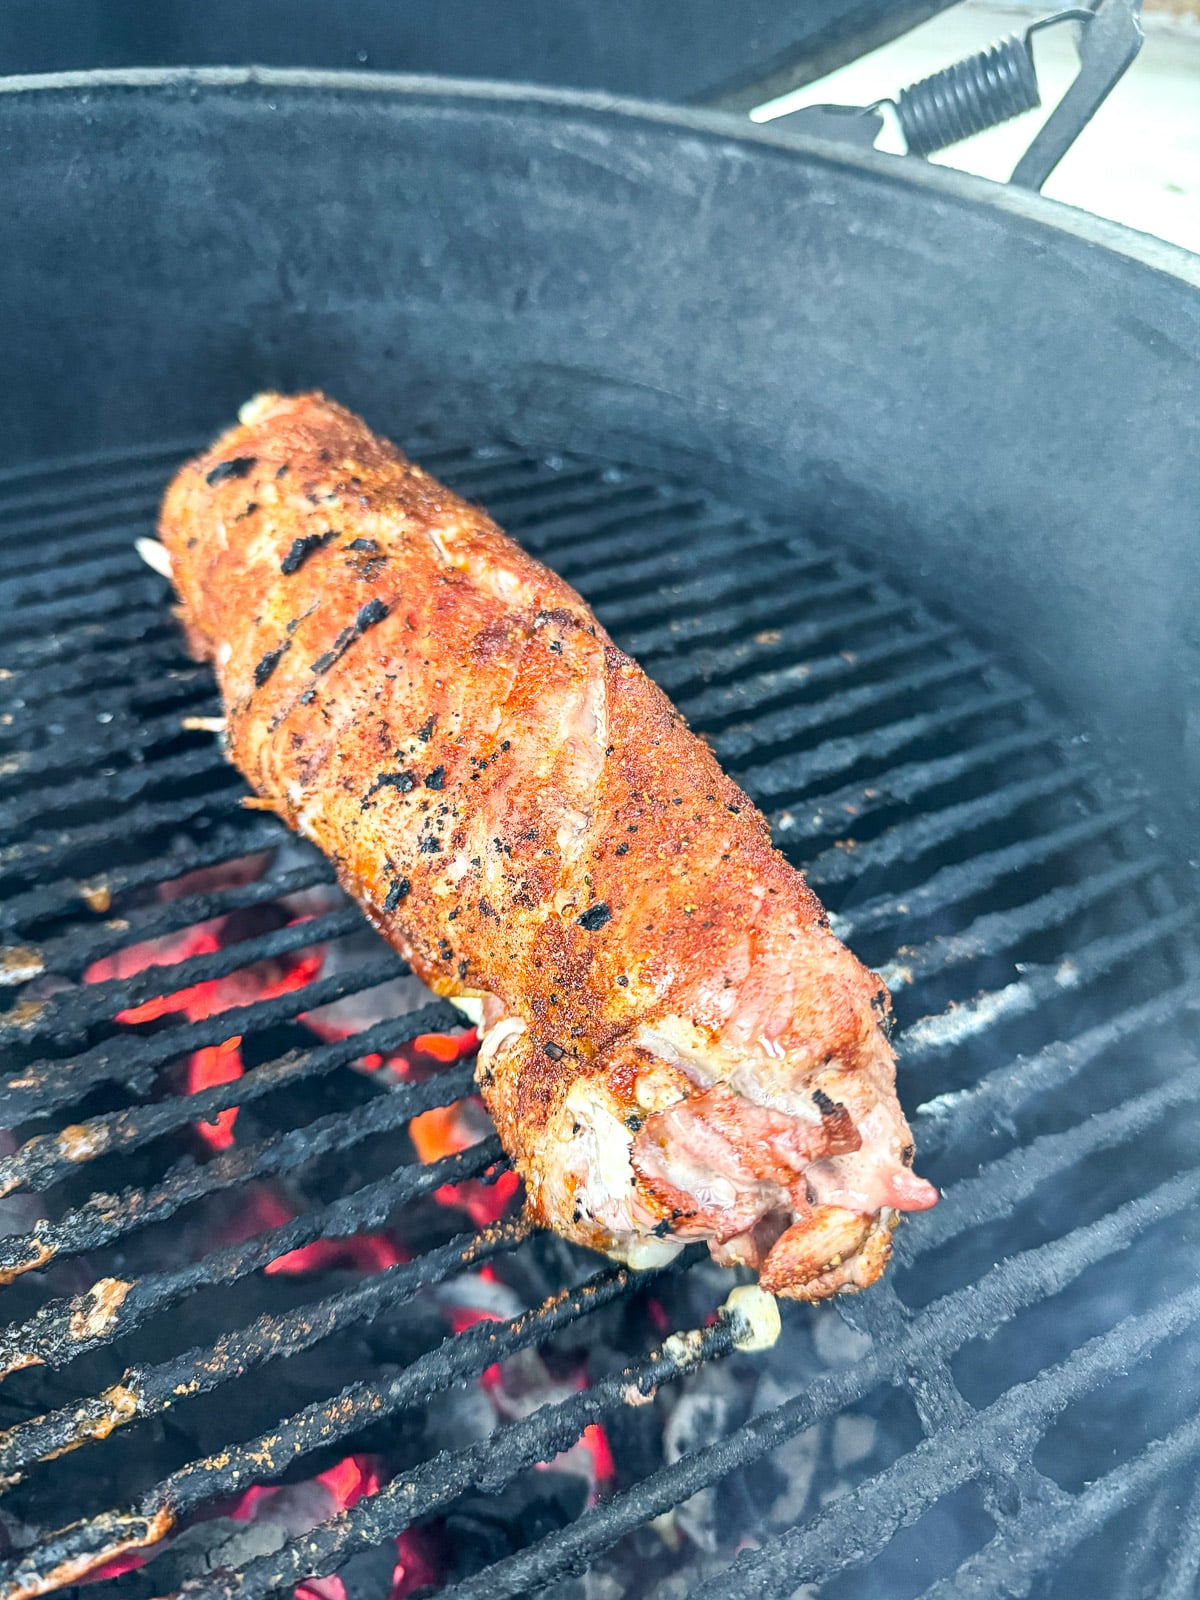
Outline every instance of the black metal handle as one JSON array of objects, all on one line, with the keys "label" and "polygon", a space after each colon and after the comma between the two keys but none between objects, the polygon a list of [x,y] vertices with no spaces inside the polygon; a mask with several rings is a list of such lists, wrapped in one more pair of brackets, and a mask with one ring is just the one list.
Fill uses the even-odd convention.
[{"label": "black metal handle", "polygon": [[1032,47],[1034,36],[1045,29],[1072,22],[1078,24],[1079,72],[1013,171],[1009,182],[1038,191],[1139,52],[1142,39],[1140,22],[1141,0],[1093,0],[1090,4],[1072,7],[1033,23],[1022,35],[1012,36],[933,74],[868,107],[811,106],[791,115],[790,126],[861,144],[873,144],[881,125],[880,108],[892,108],[909,154],[926,157],[1042,104]]},{"label": "black metal handle", "polygon": [[1009,182],[1038,191],[1138,54],[1143,37],[1140,21],[1141,0],[1097,0],[1081,29],[1079,40],[1080,71],[1013,171]]}]

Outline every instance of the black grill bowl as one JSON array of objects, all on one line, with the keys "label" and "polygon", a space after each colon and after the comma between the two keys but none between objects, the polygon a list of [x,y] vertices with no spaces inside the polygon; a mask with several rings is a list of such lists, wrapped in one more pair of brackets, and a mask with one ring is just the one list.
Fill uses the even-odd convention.
[{"label": "black grill bowl", "polygon": [[[150,1541],[166,1507],[185,1537],[95,1594],[267,1595],[339,1569],[348,1595],[379,1592],[381,1550],[412,1524],[440,1551],[439,1581],[456,1595],[791,1594],[811,1583],[830,1595],[1189,1594],[1200,1566],[1197,1397],[1195,956],[1189,800],[1195,719],[1197,272],[1189,257],[1060,209],[942,173],[840,155],[700,118],[549,95],[399,81],[212,72],[13,83],[1,92],[0,301],[8,311],[0,487],[0,917],[5,1188],[0,1467],[9,1595],[69,1586],[96,1556]],[[441,1003],[320,1045],[298,1015],[404,974],[382,946],[221,1017],[113,1020],[162,992],[288,961],[315,942],[358,936],[358,913],[327,898],[299,928],[271,908],[328,883],[328,868],[255,812],[197,718],[217,711],[210,677],[183,657],[165,586],[133,554],[173,465],[257,388],[320,386],[363,411],[577,585],[760,802],[853,947],[888,976],[902,1026],[901,1092],[942,1205],[904,1229],[886,1283],[836,1308],[788,1308],[776,1351],[746,1356],[718,1317],[729,1277],[697,1261],[640,1281],[508,1221],[481,1231],[433,1203],[440,1186],[499,1170],[493,1141],[423,1166],[403,1132],[411,1116],[464,1094],[468,1064],[384,1093],[350,1063],[454,1022]],[[248,1485],[307,1481],[352,1450],[388,1460],[390,1482],[331,1523],[253,1548],[222,1513]],[[536,1347],[550,1372],[589,1372],[487,1438],[470,1438],[461,1408],[482,1372]],[[384,1272],[265,1273],[280,1252],[391,1226],[420,1248]],[[94,962],[222,915],[237,933],[176,969],[81,981]],[[600,1422],[617,1469],[596,1505],[537,1467]],[[179,1062],[239,1035],[248,1075],[185,1098]],[[456,1283],[487,1265],[502,1289],[498,1317],[444,1338]],[[228,1219],[274,1183],[297,1199],[293,1221],[234,1238]],[[187,1128],[239,1104],[234,1148],[198,1161]],[[261,870],[163,898],[156,886],[253,854]]]}]

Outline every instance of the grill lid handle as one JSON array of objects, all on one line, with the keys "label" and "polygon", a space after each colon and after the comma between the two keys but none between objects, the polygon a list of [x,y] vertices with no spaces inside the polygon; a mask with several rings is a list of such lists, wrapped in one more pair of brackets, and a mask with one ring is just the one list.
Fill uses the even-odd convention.
[{"label": "grill lid handle", "polygon": [[873,146],[882,126],[882,108],[890,108],[904,138],[907,154],[924,157],[1040,106],[1041,97],[1031,42],[1038,32],[1064,23],[1075,23],[1080,70],[1013,171],[1009,182],[1038,191],[1138,54],[1142,41],[1141,0],[1092,0],[1089,4],[1068,8],[1032,24],[1023,35],[1011,36],[866,107],[810,106],[789,114],[790,127],[859,145]]},{"label": "grill lid handle", "polygon": [[[1138,54],[1143,38],[1140,20],[1141,0],[1097,0],[1076,36],[1081,69],[1013,171],[1010,182],[1023,187],[1039,190]],[[1026,34],[1029,39],[1037,25]]]}]

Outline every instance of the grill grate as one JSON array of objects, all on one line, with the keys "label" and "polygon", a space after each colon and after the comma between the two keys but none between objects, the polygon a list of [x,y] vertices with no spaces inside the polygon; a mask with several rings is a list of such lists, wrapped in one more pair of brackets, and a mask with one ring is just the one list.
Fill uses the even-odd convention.
[{"label": "grill grate", "polygon": [[[1171,1508],[1200,1494],[1193,1274],[1199,1086],[1191,1014],[1196,964],[1191,900],[1132,792],[987,651],[841,550],[656,475],[496,446],[463,449],[424,441],[413,452],[576,584],[768,812],[778,841],[808,872],[843,936],[888,978],[904,1030],[901,1081],[928,1174],[946,1187],[942,1206],[903,1229],[888,1280],[838,1309],[786,1307],[779,1359],[743,1356],[717,1310],[729,1281],[691,1251],[665,1272],[630,1276],[506,1219],[462,1231],[466,1214],[432,1203],[447,1185],[504,1179],[495,1137],[423,1161],[405,1136],[412,1118],[462,1101],[468,1063],[382,1089],[352,1067],[455,1027],[453,1008],[409,995],[417,1009],[373,1016],[372,992],[406,993],[404,962],[363,936],[359,913],[330,897],[331,869],[271,819],[237,808],[242,784],[194,720],[219,711],[210,676],[182,658],[163,585],[133,555],[182,444],[0,478],[0,603],[6,616],[0,758],[0,977],[11,1005],[0,1017],[0,1123],[15,1131],[1,1169],[0,1260],[12,1310],[0,1337],[0,1457],[10,1549],[0,1594],[49,1593],[286,1473],[305,1478],[347,1451],[408,1439],[402,1471],[331,1519],[253,1551],[179,1537],[145,1567],[97,1584],[96,1594],[266,1597],[520,1481],[599,1423],[617,1439],[615,1487],[439,1575],[455,1597],[615,1594],[627,1558],[654,1594],[785,1595],[810,1582],[835,1595],[1069,1593],[1092,1561],[1106,1595],[1191,1592],[1200,1546]],[[744,1516],[751,1547],[678,1543],[663,1517],[800,1446],[839,1454],[838,1422],[867,1415],[882,1442],[835,1499],[816,1474],[786,1515]],[[488,1437],[439,1446],[438,1406],[524,1350],[555,1358],[601,1344],[586,1387],[553,1393]],[[735,1368],[751,1390],[764,1364],[777,1385],[673,1459],[620,1444],[631,1421]],[[421,1248],[370,1271],[270,1275],[273,1262],[323,1241],[360,1239],[417,1217]],[[485,1270],[508,1289],[506,1308],[444,1337],[418,1316]],[[269,971],[293,976],[199,1017],[157,999]],[[236,934],[162,965],[121,964],[130,948],[216,923]],[[228,1235],[231,1207],[301,1173],[304,1204]],[[239,1038],[246,1074],[184,1093],[178,1064]],[[337,1003],[361,1004],[345,1036],[321,1042],[297,1018]],[[197,1161],[190,1132],[237,1109],[237,1139]],[[651,1346],[629,1318],[654,1295],[678,1332]],[[1119,1520],[1132,1506],[1143,1521],[1136,1553]],[[348,958],[289,969],[317,948]],[[889,1395],[911,1420],[887,1430]]]}]

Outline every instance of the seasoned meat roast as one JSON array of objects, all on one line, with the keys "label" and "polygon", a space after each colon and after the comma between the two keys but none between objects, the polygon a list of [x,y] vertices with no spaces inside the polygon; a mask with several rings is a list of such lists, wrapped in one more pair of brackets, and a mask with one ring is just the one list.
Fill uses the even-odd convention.
[{"label": "seasoned meat roast", "polygon": [[640,1266],[662,1263],[690,1240],[705,1240],[717,1261],[753,1266],[766,1290],[812,1300],[872,1283],[884,1268],[898,1212],[932,1206],[937,1191],[912,1173],[913,1144],[895,1095],[887,990],[831,933],[819,901],[770,842],[766,821],[638,665],[616,648],[578,594],[471,507],[321,394],[266,395],[245,406],[240,424],[177,475],[167,493],[160,526],[190,648],[214,665],[225,701],[227,750],[258,795],[334,861],[340,880],[382,934],[436,993],[461,1001],[481,1022],[477,1082],[504,1144],[524,1178],[532,1216],[575,1241]]}]

